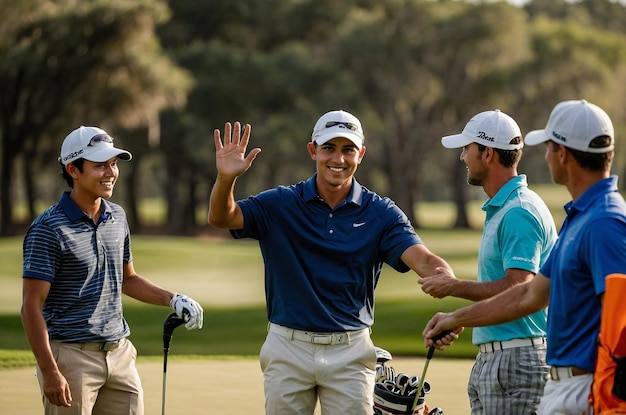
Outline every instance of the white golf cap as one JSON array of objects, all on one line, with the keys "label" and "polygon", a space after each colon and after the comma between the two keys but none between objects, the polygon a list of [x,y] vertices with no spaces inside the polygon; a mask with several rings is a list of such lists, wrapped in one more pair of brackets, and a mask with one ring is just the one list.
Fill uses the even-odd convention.
[{"label": "white golf cap", "polygon": [[96,127],[88,127],[82,126],[72,131],[64,140],[61,149],[59,161],[64,165],[80,158],[95,162],[104,162],[114,157],[117,157],[123,160],[130,160],[132,157],[131,153],[125,150],[114,147],[113,142],[113,138],[105,131]]},{"label": "white golf cap", "polygon": [[320,145],[325,143],[334,138],[343,137],[350,140],[360,149],[362,148],[364,139],[364,133],[360,122],[357,117],[348,112],[341,110],[334,110],[326,113],[319,118],[314,127],[312,135],[312,141]]},{"label": "white golf cap", "polygon": [[[545,129],[530,131],[525,138],[525,142],[531,146],[550,140],[569,148],[589,153],[604,153],[614,150],[614,130],[611,120],[604,110],[597,106],[584,100],[569,100],[558,103],[551,112]],[[596,138],[601,136],[608,136],[611,140],[609,145],[604,147],[590,147],[591,142]]]},{"label": "white golf cap", "polygon": [[517,144],[510,144],[511,140],[517,137],[521,137],[521,132],[519,127],[513,118],[497,109],[493,110],[485,111],[474,116],[466,125],[461,133],[442,137],[441,141],[443,146],[447,148],[458,148],[463,147],[471,143],[477,143],[489,147],[505,150],[515,150],[520,149],[524,146],[522,140]]}]

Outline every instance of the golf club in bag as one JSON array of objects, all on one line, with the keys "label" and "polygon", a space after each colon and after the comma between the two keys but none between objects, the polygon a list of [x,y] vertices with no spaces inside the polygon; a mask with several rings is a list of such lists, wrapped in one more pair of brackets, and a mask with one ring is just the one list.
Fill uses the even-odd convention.
[{"label": "golf club in bag", "polygon": [[[376,347],[377,362],[376,366],[374,396],[374,415],[393,415],[397,414],[414,415],[425,415],[428,410],[425,401],[425,395],[430,392],[430,384],[424,380],[416,376],[410,376],[404,373],[400,373],[396,374],[394,368],[387,365],[387,362],[392,359],[391,353],[381,348]],[[429,415],[443,415],[444,413],[441,408],[436,407],[427,413]]]},{"label": "golf club in bag", "polygon": [[165,415],[165,407],[166,385],[167,367],[168,355],[170,344],[173,334],[174,330],[179,326],[186,322],[182,318],[178,317],[176,313],[170,313],[164,321],[163,330],[163,345],[164,357],[163,374],[162,397],[162,415]]},{"label": "golf club in bag", "polygon": [[[420,404],[419,399],[421,395],[426,388],[425,377],[430,361],[433,356],[435,351],[435,347],[431,346],[428,351],[421,378],[420,378],[418,387],[417,388],[416,396],[414,398],[414,402],[412,407],[414,411]],[[436,341],[448,335],[452,331],[446,330],[433,337],[432,341]],[[430,385],[428,385],[428,390],[430,390]]]}]

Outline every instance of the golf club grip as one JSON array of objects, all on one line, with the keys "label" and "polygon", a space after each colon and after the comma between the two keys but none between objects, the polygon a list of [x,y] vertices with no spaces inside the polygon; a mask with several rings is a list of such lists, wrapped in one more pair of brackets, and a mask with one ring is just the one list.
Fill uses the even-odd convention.
[{"label": "golf club grip", "polygon": [[168,350],[170,345],[171,340],[174,330],[185,322],[184,320],[178,317],[176,313],[170,313],[166,318],[164,322],[163,329],[163,344],[164,350]]},{"label": "golf club grip", "polygon": [[[441,339],[452,332],[451,330],[445,330],[434,336],[431,340],[434,342]],[[434,346],[431,346],[428,351],[427,356],[426,358],[430,360],[433,356],[435,350],[436,350]]]}]

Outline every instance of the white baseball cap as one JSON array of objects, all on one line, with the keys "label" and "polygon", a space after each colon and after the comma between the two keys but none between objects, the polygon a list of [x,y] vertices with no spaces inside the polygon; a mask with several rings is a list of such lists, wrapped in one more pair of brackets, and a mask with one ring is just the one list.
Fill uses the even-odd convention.
[{"label": "white baseball cap", "polygon": [[461,133],[442,137],[441,141],[443,146],[447,148],[458,148],[463,147],[471,143],[477,143],[489,147],[505,150],[515,150],[520,149],[524,146],[522,140],[517,144],[510,144],[511,140],[517,137],[521,137],[521,131],[518,125],[513,118],[497,109],[485,111],[474,116],[466,125]]},{"label": "white baseball cap", "polygon": [[[597,106],[584,100],[574,100],[562,101],[555,106],[550,115],[545,129],[530,131],[525,138],[525,142],[529,145],[535,145],[550,140],[569,148],[589,153],[604,153],[614,150],[614,130],[611,120],[604,110]],[[608,136],[611,140],[610,145],[605,147],[590,147],[591,141],[600,136]]]},{"label": "white baseball cap", "polygon": [[113,137],[109,136],[107,132],[97,127],[89,127],[81,126],[70,133],[64,140],[61,149],[59,160],[64,166],[71,162],[80,158],[95,162],[104,162],[114,157],[117,157],[123,160],[128,160],[132,159],[131,153],[125,150],[114,147],[113,142]]},{"label": "white baseball cap", "polygon": [[357,117],[343,110],[337,110],[328,112],[321,116],[314,126],[312,137],[312,141],[320,145],[325,143],[334,138],[343,137],[350,140],[360,149],[362,148],[364,139],[364,133],[360,122]]}]

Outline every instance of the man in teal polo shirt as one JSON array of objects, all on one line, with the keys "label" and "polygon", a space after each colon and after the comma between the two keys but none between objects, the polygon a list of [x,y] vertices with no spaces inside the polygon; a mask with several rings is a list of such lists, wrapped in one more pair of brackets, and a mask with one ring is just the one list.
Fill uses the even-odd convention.
[{"label": "man in teal polo shirt", "polygon": [[[536,193],[528,189],[525,175],[518,175],[517,168],[522,152],[523,143],[519,127],[511,117],[498,110],[482,112],[473,117],[460,134],[443,137],[442,144],[448,148],[463,148],[460,158],[467,166],[469,184],[482,187],[489,198],[482,206],[486,216],[478,257],[478,281],[459,280],[447,272],[419,280],[425,292],[437,298],[452,296],[477,301],[494,296],[510,287],[531,280],[546,260],[556,239],[555,225],[549,209]],[[548,370],[545,359],[546,347],[546,309],[541,310],[513,322],[473,329],[473,342],[480,349],[467,387],[473,414],[489,415],[512,414],[534,414],[542,393]]]},{"label": "man in teal polo shirt", "polygon": [[528,145],[546,143],[545,158],[554,182],[566,187],[572,198],[564,207],[567,215],[560,229],[558,240],[546,262],[533,280],[526,284],[520,284],[496,296],[449,313],[438,313],[429,321],[424,330],[425,346],[443,348],[450,343],[448,338],[438,342],[432,340],[440,331],[449,330],[459,333],[463,327],[477,327],[510,321],[544,308],[549,304],[547,362],[550,366],[550,374],[537,410],[538,415],[578,415],[589,409],[588,398],[592,391],[593,373],[597,356],[603,297],[605,290],[605,278],[615,273],[624,273],[626,267],[626,203],[618,189],[617,176],[611,175],[611,168],[615,152],[614,128],[610,118],[603,109],[585,100],[567,100],[559,103],[553,108],[545,128],[528,133],[525,140]]}]

